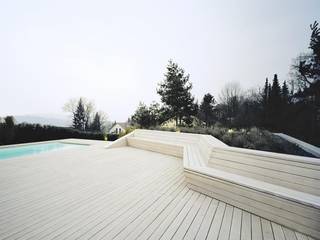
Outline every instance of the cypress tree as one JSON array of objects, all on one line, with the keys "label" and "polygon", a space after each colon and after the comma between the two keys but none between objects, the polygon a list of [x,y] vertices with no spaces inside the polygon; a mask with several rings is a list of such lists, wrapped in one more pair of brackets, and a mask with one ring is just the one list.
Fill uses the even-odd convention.
[{"label": "cypress tree", "polygon": [[263,107],[266,108],[268,102],[269,96],[269,87],[268,78],[266,78],[265,85],[263,89],[262,98],[263,103]]},{"label": "cypress tree", "polygon": [[280,129],[279,124],[280,126],[280,118],[282,101],[281,96],[281,90],[277,75],[275,73],[271,89],[270,96],[269,104],[270,108],[270,116],[271,128],[274,130],[278,130]]}]

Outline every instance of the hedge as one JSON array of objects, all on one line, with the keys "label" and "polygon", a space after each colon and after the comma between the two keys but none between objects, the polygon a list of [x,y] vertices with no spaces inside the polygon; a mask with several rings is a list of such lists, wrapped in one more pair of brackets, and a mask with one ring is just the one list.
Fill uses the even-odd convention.
[{"label": "hedge", "polygon": [[31,142],[42,141],[55,140],[69,138],[76,138],[98,140],[105,140],[104,134],[99,132],[88,132],[66,127],[59,127],[46,125],[34,124],[30,124],[24,123],[15,125],[11,128],[2,123],[0,126],[0,145],[7,144],[14,144]]}]

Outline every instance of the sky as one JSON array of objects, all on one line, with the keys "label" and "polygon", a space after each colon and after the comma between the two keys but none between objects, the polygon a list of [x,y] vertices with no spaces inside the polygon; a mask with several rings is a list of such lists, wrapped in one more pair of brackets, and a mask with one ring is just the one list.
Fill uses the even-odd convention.
[{"label": "sky", "polygon": [[264,1],[250,0],[235,1],[195,0],[166,0],[150,1],[146,0],[124,1],[92,0],[88,1],[74,0],[58,0],[52,1],[38,0],[0,0],[0,116],[34,114],[62,114],[64,104],[70,99],[82,96],[95,102],[96,109],[105,112],[111,121],[125,121],[134,111],[141,100],[147,104],[160,99],[156,92],[157,84],[164,79],[164,75],[169,58],[176,62],[190,74],[190,79],[193,84],[192,94],[200,101],[204,94],[209,92],[217,98],[225,83],[238,81],[243,89],[257,88],[263,85],[266,77],[271,78],[275,72],[281,81],[288,79],[289,67],[294,57],[307,50],[310,37],[309,24],[320,19],[320,0],[268,0]]}]

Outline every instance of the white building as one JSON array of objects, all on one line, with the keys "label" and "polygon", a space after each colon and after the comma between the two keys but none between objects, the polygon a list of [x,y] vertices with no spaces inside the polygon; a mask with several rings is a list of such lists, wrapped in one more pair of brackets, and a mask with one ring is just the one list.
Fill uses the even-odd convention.
[{"label": "white building", "polygon": [[128,125],[128,123],[119,123],[115,122],[111,127],[112,128],[110,128],[108,133],[111,134],[119,134],[125,132],[125,130]]}]

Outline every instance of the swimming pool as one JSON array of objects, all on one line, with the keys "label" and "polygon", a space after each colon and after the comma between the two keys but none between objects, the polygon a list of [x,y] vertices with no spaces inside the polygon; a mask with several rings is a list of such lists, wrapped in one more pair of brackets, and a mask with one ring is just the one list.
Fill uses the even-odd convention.
[{"label": "swimming pool", "polygon": [[83,145],[58,142],[51,142],[49,143],[45,143],[33,144],[17,146],[7,147],[0,148],[0,160],[17,157],[28,155],[32,155],[39,154],[39,153],[51,151],[59,149],[64,149],[82,146]]}]

